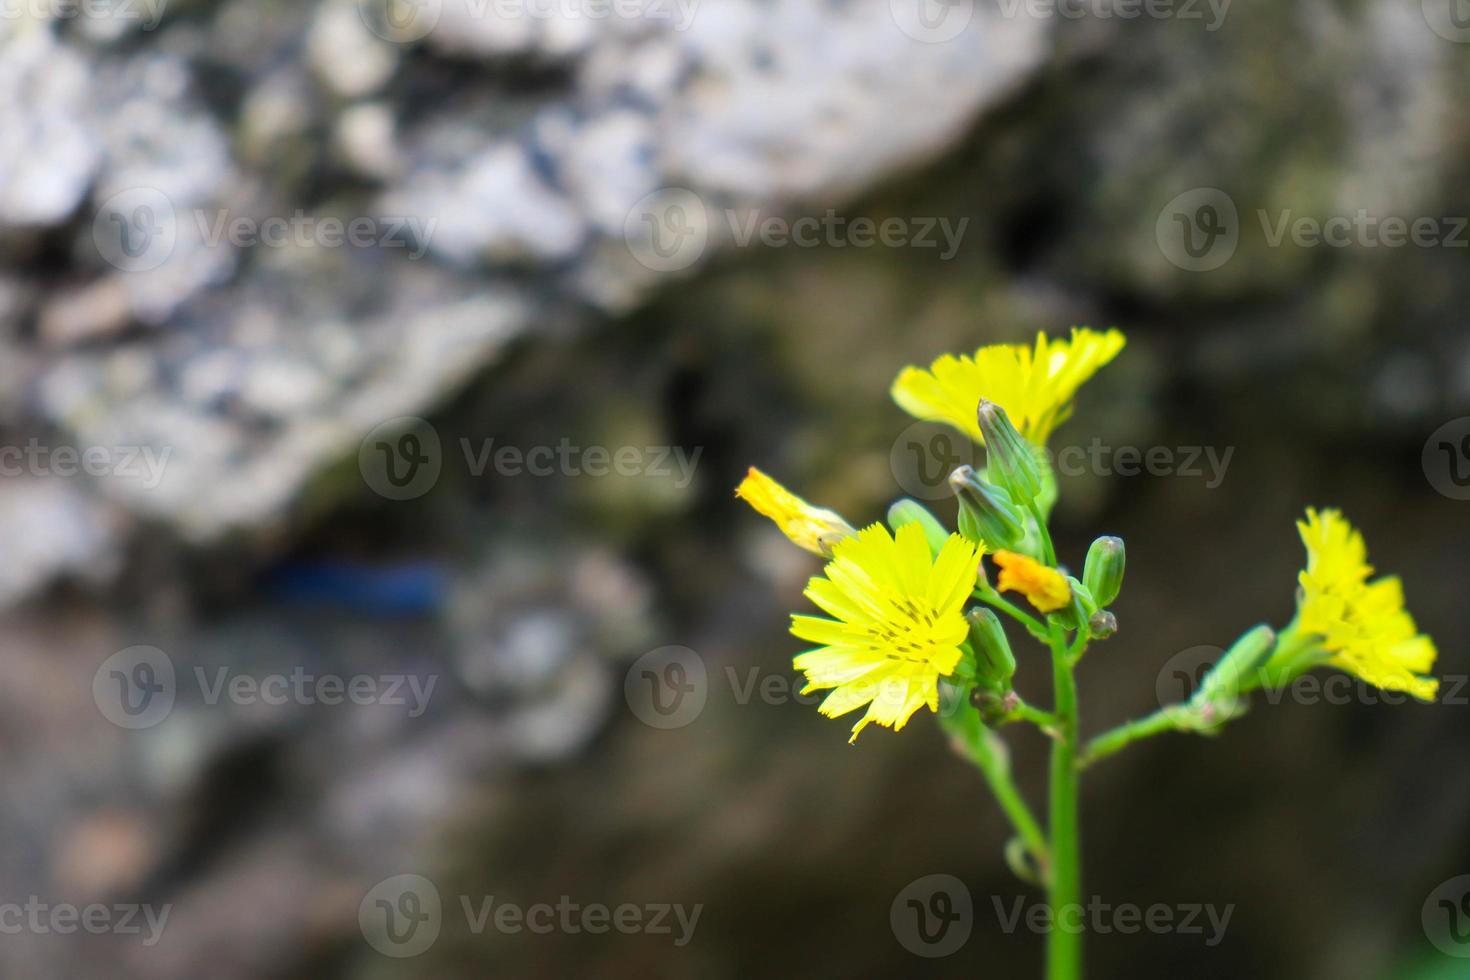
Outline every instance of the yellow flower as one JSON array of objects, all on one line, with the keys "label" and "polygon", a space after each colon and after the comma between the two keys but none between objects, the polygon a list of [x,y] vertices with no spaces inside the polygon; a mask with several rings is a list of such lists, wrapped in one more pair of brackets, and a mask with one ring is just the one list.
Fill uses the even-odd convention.
[{"label": "yellow flower", "polygon": [[821,556],[831,557],[833,546],[839,541],[856,533],[846,521],[834,512],[812,506],[754,467],[750,467],[747,475],[736,490],[737,497],[745,500],[758,512],[774,521],[783,533],[798,546]]},{"label": "yellow flower", "polygon": [[1372,571],[1363,537],[1337,510],[1316,511],[1309,508],[1306,520],[1297,523],[1308,557],[1306,569],[1299,574],[1301,591],[1297,629],[1320,637],[1322,647],[1331,654],[1326,663],[1346,671],[1379,688],[1406,692],[1423,700],[1434,700],[1439,681],[1428,676],[1438,655],[1432,639],[1418,632],[1414,621],[1405,608],[1401,581],[1394,576],[1368,581]]},{"label": "yellow flower", "polygon": [[995,553],[994,560],[1001,569],[998,584],[999,590],[1021,592],[1038,611],[1048,613],[1066,607],[1071,601],[1071,589],[1065,577],[1055,570],[1022,554],[1002,550]]},{"label": "yellow flower", "polygon": [[867,712],[852,729],[852,742],[870,722],[900,730],[922,705],[938,711],[938,678],[954,673],[970,628],[962,611],[975,586],[982,547],[950,534],[937,555],[933,554],[920,524],[901,525],[894,537],[879,523],[836,543],[833,560],[824,568],[825,577],[813,577],[804,594],[835,619],[793,614],[791,633],[822,646],[795,657],[794,666],[807,675],[803,693],[831,689],[819,709],[827,717],[837,717],[868,704]]},{"label": "yellow flower", "polygon": [[898,406],[917,418],[951,424],[983,443],[975,413],[982,397],[1002,406],[1018,430],[1032,443],[1043,447],[1053,430],[1069,417],[1076,391],[1123,348],[1126,339],[1117,329],[1104,332],[1073,328],[1070,340],[1052,340],[1041,332],[1033,346],[1000,344],[980,348],[973,356],[942,355],[927,370],[911,366],[901,371],[890,391]]}]

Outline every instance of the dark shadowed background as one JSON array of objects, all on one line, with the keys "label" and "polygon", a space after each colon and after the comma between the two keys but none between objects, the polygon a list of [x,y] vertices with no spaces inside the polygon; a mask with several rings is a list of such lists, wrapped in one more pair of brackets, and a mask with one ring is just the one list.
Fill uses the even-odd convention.
[{"label": "dark shadowed background", "polygon": [[[1439,642],[1442,704],[1400,704],[1342,679],[1255,707],[1216,739],[1162,736],[1090,771],[1084,790],[1085,893],[1109,908],[1163,909],[1173,926],[1091,931],[1091,977],[1442,980],[1469,976],[1470,814],[1466,558],[1470,530],[1469,19],[1458,0],[1161,2],[712,0],[668,2],[137,0],[90,4],[27,0],[0,16],[0,604],[0,974],[44,978],[1039,976],[1044,936],[1009,917],[1041,902],[1004,864],[1007,829],[981,784],[924,715],[900,733],[870,728],[858,745],[796,695],[787,618],[818,565],[731,495],[751,463],[858,524],[879,519],[897,496],[942,497],[943,473],[973,451],[897,410],[886,391],[902,365],[1081,324],[1125,329],[1129,347],[1086,388],[1052,445],[1068,461],[1054,533],[1074,569],[1097,534],[1125,536],[1130,560],[1116,638],[1095,646],[1080,669],[1084,728],[1096,732],[1186,695],[1189,675],[1251,625],[1288,621],[1302,553],[1293,524],[1307,505],[1339,506],[1365,531],[1376,566],[1400,574],[1419,625]],[[917,940],[903,909],[939,875],[970,898],[950,950]],[[1042,803],[1045,741],[1023,730],[1010,739],[1022,789]],[[1017,687],[1045,704],[1048,670],[1024,650]]]}]

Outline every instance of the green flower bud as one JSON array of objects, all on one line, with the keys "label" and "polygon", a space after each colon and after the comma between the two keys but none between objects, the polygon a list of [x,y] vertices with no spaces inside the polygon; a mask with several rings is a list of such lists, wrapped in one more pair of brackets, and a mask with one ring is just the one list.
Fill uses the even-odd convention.
[{"label": "green flower bud", "polygon": [[1084,582],[1099,607],[1105,607],[1111,604],[1119,594],[1123,582],[1126,559],[1125,545],[1121,537],[1103,536],[1094,541],[1089,550],[1084,569]]},{"label": "green flower bud", "polygon": [[1024,507],[1030,505],[1042,490],[1042,475],[1035,448],[1016,429],[1003,408],[991,401],[981,400],[977,412],[978,423],[987,449],[988,471],[992,480],[1007,492],[1016,504]]},{"label": "green flower bud", "polygon": [[970,625],[970,640],[976,659],[976,680],[983,687],[1008,691],[1016,668],[1016,662],[1000,620],[991,609],[978,607],[969,612],[966,617]]},{"label": "green flower bud", "polygon": [[1277,635],[1269,626],[1260,625],[1241,636],[1216,664],[1205,678],[1194,699],[1195,702],[1228,705],[1258,685],[1260,669],[1269,658],[1277,642]]},{"label": "green flower bud", "polygon": [[1088,625],[1090,634],[1094,639],[1105,640],[1116,634],[1118,627],[1117,617],[1111,612],[1103,609],[1090,617]]},{"label": "green flower bud", "polygon": [[900,527],[910,524],[918,524],[923,531],[932,553],[937,556],[949,537],[949,533],[932,513],[920,503],[911,499],[905,498],[897,501],[890,507],[887,516],[889,526],[896,533]]},{"label": "green flower bud", "polygon": [[1002,692],[977,688],[971,692],[971,703],[977,710],[982,723],[988,728],[994,728],[1004,723],[1019,705],[1020,700],[1014,691],[1006,690]]},{"label": "green flower bud", "polygon": [[969,540],[983,543],[991,549],[1011,549],[1024,537],[1026,529],[1024,519],[1004,490],[981,479],[972,466],[966,465],[955,469],[949,478],[949,483],[959,502],[959,529],[961,534]]}]

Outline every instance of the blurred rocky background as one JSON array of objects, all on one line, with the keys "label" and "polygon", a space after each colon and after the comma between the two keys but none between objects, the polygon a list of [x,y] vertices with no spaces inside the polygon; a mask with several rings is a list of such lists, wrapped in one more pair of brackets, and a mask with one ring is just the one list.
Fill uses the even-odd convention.
[{"label": "blurred rocky background", "polygon": [[[1124,327],[1131,341],[1055,439],[1090,460],[1064,475],[1058,543],[1075,563],[1095,533],[1124,534],[1132,552],[1119,636],[1092,652],[1080,681],[1089,728],[1153,711],[1193,652],[1289,616],[1300,551],[1291,523],[1307,503],[1343,505],[1441,648],[1444,704],[1262,703],[1218,740],[1161,739],[1095,771],[1085,795],[1088,893],[1112,903],[1231,906],[1226,932],[1093,935],[1092,976],[1437,980],[1466,974],[1425,930],[1441,884],[1470,873],[1465,575],[1470,465],[1470,229],[1470,23],[1454,0],[1311,2],[665,0],[661,2],[14,0],[0,14],[0,541],[0,663],[0,974],[19,977],[1036,976],[1043,937],[1003,927],[994,905],[1038,900],[1004,868],[1004,826],[982,788],[927,721],[859,744],[792,696],[786,616],[816,565],[730,497],[752,462],[857,522],[876,519],[895,496],[933,497],[967,450],[900,414],[885,393],[901,364],[1078,324]],[[702,907],[692,932],[497,929],[461,905],[558,903]],[[973,895],[973,934],[950,956],[916,957],[889,911],[912,881],[953,874]],[[704,671],[696,710],[660,715],[640,685],[673,661]],[[107,907],[98,929],[15,928],[7,908]],[[365,681],[362,704],[320,688],[269,697],[271,679]],[[1021,735],[1013,762],[1039,804],[1044,744]],[[156,942],[121,927],[118,908],[170,909]],[[430,896],[441,902],[433,941],[396,945]],[[1168,465],[1130,471],[1120,448],[1168,450]],[[1021,689],[1044,701],[1046,670],[1023,660]]]}]

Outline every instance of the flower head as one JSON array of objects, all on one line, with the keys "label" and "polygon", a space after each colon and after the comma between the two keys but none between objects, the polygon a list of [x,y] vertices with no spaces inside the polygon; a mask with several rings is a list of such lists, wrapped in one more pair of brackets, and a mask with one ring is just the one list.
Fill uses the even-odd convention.
[{"label": "flower head", "polygon": [[1329,655],[1325,662],[1346,671],[1379,688],[1406,692],[1423,700],[1434,700],[1439,681],[1427,675],[1438,655],[1432,639],[1420,633],[1405,607],[1402,583],[1394,576],[1368,581],[1373,571],[1362,535],[1336,510],[1308,510],[1306,520],[1297,523],[1307,554],[1307,567],[1299,575],[1301,590],[1296,630],[1320,638],[1321,648]]},{"label": "flower head", "polygon": [[1034,346],[1001,344],[979,348],[973,356],[942,355],[927,370],[911,366],[901,371],[890,391],[897,405],[917,418],[948,423],[970,435],[976,442],[984,442],[976,417],[976,408],[982,398],[999,404],[1026,438],[1038,446],[1044,446],[1052,431],[1070,415],[1073,399],[1080,386],[1118,354],[1126,340],[1117,329],[1104,332],[1074,328],[1069,339],[1049,339],[1043,332],[1038,335]]},{"label": "flower head", "polygon": [[815,507],[795,495],[760,470],[751,466],[746,477],[736,489],[736,496],[745,500],[758,512],[774,521],[783,533],[798,546],[821,556],[830,557],[837,542],[856,533],[846,521],[833,511]]},{"label": "flower head", "polygon": [[851,742],[870,722],[900,730],[922,705],[938,711],[938,679],[956,671],[970,627],[962,610],[975,585],[982,547],[952,534],[935,555],[918,524],[905,524],[893,535],[878,523],[836,543],[833,559],[809,584],[804,594],[834,619],[793,614],[791,632],[796,636],[822,645],[795,658],[794,666],[807,675],[804,691],[831,690],[818,710],[833,718],[867,705],[867,713],[853,726]]},{"label": "flower head", "polygon": [[1025,555],[1008,551],[997,551],[994,556],[995,563],[1002,569],[997,583],[1000,591],[1015,591],[1021,593],[1039,612],[1048,613],[1064,608],[1071,602],[1072,592],[1066,578],[1056,570]]}]

